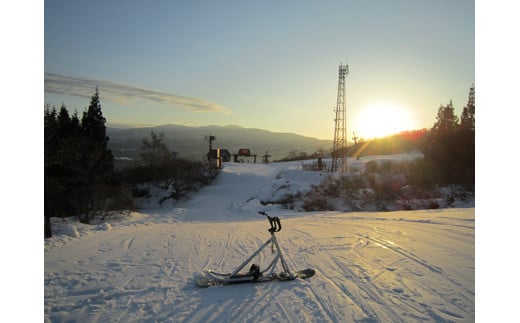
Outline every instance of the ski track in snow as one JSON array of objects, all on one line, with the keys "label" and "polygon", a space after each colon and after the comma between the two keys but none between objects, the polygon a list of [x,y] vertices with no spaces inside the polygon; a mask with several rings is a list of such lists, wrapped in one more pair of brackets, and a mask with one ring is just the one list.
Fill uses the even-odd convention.
[{"label": "ski track in snow", "polygon": [[[475,321],[474,208],[413,211],[353,213],[325,212],[299,213],[273,206],[262,207],[256,198],[277,179],[277,175],[294,163],[266,165],[227,165],[214,183],[203,189],[189,201],[175,207],[140,211],[145,215],[134,222],[112,223],[113,231],[82,232],[78,238],[46,242],[44,285],[44,316],[46,322],[80,321],[89,322],[328,322],[470,322]],[[316,275],[306,280],[244,284],[198,288],[193,278],[204,269],[214,269],[221,272],[232,271],[269,238],[268,222],[256,213],[261,207],[282,220],[282,229],[277,236],[289,266],[293,271],[314,267]],[[270,246],[254,260],[264,269],[270,261],[271,250]]]}]

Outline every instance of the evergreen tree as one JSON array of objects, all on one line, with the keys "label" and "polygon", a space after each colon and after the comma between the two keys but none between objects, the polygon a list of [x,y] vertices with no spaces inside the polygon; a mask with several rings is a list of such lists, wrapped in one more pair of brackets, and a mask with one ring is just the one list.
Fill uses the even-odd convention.
[{"label": "evergreen tree", "polygon": [[55,153],[57,125],[57,115],[55,107],[51,108],[46,105],[44,115],[44,237],[47,238],[52,236],[51,217],[55,215],[54,204],[51,200],[56,189],[56,183],[54,183],[48,175],[48,170],[52,163],[52,157]]},{"label": "evergreen tree", "polygon": [[459,149],[460,154],[459,156],[462,167],[460,177],[461,181],[466,184],[474,185],[475,179],[475,88],[473,84],[469,91],[468,101],[461,114],[461,119],[459,133],[460,148]]},{"label": "evergreen tree", "polygon": [[109,139],[106,135],[106,128],[105,124],[106,120],[102,114],[98,88],[96,86],[96,93],[92,96],[90,104],[86,111],[84,112],[81,124],[84,135],[84,140],[83,144],[87,149],[88,153],[83,154],[82,159],[84,170],[90,177],[95,176],[102,178],[106,178],[110,176],[113,170],[113,157],[111,151],[107,149],[107,144]]},{"label": "evergreen tree", "polygon": [[107,145],[109,139],[106,135],[105,119],[102,114],[98,88],[96,91],[80,122],[77,111],[71,116],[63,103],[59,112],[46,106],[44,115],[45,133],[45,191],[45,237],[51,236],[50,218],[77,215],[82,223],[89,223],[95,211],[103,211],[105,199],[115,190],[113,185],[114,163],[112,154]]},{"label": "evergreen tree", "polygon": [[435,134],[443,136],[445,135],[449,135],[453,134],[456,130],[458,125],[459,120],[454,111],[453,104],[451,100],[449,104],[445,106],[441,106],[438,111],[436,121],[433,126],[432,130]]},{"label": "evergreen tree", "polygon": [[426,175],[429,176],[429,182],[436,184],[451,184],[457,171],[457,161],[456,152],[458,144],[456,139],[458,124],[458,118],[455,114],[451,99],[449,104],[445,106],[441,105],[437,113],[436,121],[429,133],[427,141],[424,150],[424,158],[426,169]]},{"label": "evergreen tree", "polygon": [[102,114],[98,87],[92,98],[89,106],[83,114],[81,125],[83,132],[81,143],[82,150],[80,155],[81,177],[81,189],[77,196],[80,200],[81,209],[83,213],[80,218],[80,222],[89,223],[92,216],[91,212],[96,209],[95,202],[96,190],[99,190],[103,183],[109,182],[114,170],[114,161],[111,151],[106,147],[109,139],[106,135],[105,119]]},{"label": "evergreen tree", "polygon": [[462,131],[474,132],[475,130],[475,88],[473,84],[470,90],[470,91],[467,104],[463,109],[461,116],[461,123],[460,123]]},{"label": "evergreen tree", "polygon": [[96,86],[96,93],[92,96],[90,104],[86,111],[84,112],[82,120],[82,127],[85,132],[86,136],[94,142],[106,147],[106,145],[109,139],[106,135],[106,129],[105,124],[106,120],[103,116],[100,103],[99,92],[98,88]]},{"label": "evergreen tree", "polygon": [[71,123],[71,119],[69,115],[68,111],[65,105],[62,102],[62,105],[60,109],[60,111],[57,117],[58,125],[58,127],[65,129],[70,127]]},{"label": "evergreen tree", "polygon": [[441,106],[438,111],[436,121],[430,131],[423,151],[424,155],[425,172],[429,177],[429,182],[436,184],[457,184],[474,185],[475,178],[474,173],[475,169],[474,165],[475,159],[475,116],[474,87],[472,86],[470,90],[470,94],[468,102],[461,115],[460,122],[454,111],[452,102],[445,106]]},{"label": "evergreen tree", "polygon": [[54,136],[54,134],[57,128],[57,115],[56,108],[52,106],[52,110],[48,105],[45,106],[44,117],[44,136],[45,142],[46,144],[51,142]]},{"label": "evergreen tree", "polygon": [[46,238],[51,235],[50,222],[50,217],[70,216],[76,214],[78,209],[76,204],[71,197],[77,188],[81,178],[80,159],[80,153],[83,147],[81,145],[81,138],[82,134],[77,115],[75,115],[71,118],[64,104],[63,103],[58,114],[55,109],[46,108],[45,115],[45,165],[44,167],[45,219],[46,226],[45,233]]}]

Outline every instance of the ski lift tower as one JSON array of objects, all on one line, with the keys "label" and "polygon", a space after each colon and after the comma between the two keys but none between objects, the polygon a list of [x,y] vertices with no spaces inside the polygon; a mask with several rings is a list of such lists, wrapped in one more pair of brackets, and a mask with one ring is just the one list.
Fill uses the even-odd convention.
[{"label": "ski lift tower", "polygon": [[205,135],[204,138],[205,141],[209,141],[209,152],[210,154],[213,149],[212,148],[212,142],[216,140],[216,137],[212,135]]},{"label": "ski lift tower", "polygon": [[[339,64],[339,74],[337,98],[337,103],[335,111],[335,120],[334,138],[332,156],[332,172],[340,171],[344,173],[347,169],[347,165],[346,124],[346,112],[345,89],[345,78],[349,73],[348,65]],[[341,166],[339,164],[341,160]]]}]

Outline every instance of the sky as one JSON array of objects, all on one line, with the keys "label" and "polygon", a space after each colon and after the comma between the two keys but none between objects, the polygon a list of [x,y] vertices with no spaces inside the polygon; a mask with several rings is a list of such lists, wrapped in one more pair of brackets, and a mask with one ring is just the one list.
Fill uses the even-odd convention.
[{"label": "sky", "polygon": [[439,106],[452,102],[458,116],[468,100],[469,89],[475,82],[475,2],[467,0],[418,0],[268,1],[79,1],[45,0],[44,8],[44,103],[58,108],[63,104],[71,111],[84,112],[97,85],[100,92],[103,113],[109,124],[151,125],[178,124],[193,126],[230,125],[294,133],[322,139],[333,139],[339,64],[349,64],[349,73],[346,77],[346,105],[347,137],[350,142],[353,134],[366,139],[391,132],[433,127]]}]

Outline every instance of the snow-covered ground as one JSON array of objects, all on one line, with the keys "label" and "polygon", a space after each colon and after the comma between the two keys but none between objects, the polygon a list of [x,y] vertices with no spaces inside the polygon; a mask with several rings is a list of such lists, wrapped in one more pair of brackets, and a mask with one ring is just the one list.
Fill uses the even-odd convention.
[{"label": "snow-covered ground", "polygon": [[[77,321],[99,322],[162,321],[187,322],[438,322],[471,322],[475,320],[475,207],[412,211],[376,212],[321,212],[303,213],[285,209],[277,205],[264,205],[260,203],[288,191],[305,190],[324,179],[326,173],[302,171],[300,162],[264,164],[247,164],[227,163],[215,181],[182,203],[144,204],[140,211],[107,220],[96,225],[82,225],[70,219],[53,221],[55,236],[45,241],[44,262],[44,314],[46,322]],[[268,221],[258,213],[261,209],[282,220],[282,229],[277,236],[291,270],[314,268],[317,274],[308,280],[221,286],[198,288],[193,280],[204,268],[230,272],[269,238]],[[268,265],[270,253],[270,248],[255,259],[262,269]],[[357,161],[359,167],[370,158]],[[411,157],[397,155],[395,159]]]}]

